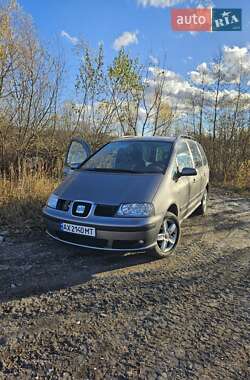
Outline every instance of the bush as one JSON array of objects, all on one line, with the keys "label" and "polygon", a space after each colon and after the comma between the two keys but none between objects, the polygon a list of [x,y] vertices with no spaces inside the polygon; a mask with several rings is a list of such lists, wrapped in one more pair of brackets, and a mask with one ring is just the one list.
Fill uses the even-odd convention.
[{"label": "bush", "polygon": [[249,190],[250,188],[250,160],[249,160],[242,163],[236,177],[236,186],[241,189],[245,189]]},{"label": "bush", "polygon": [[39,229],[43,228],[43,222],[41,209],[50,194],[58,184],[61,172],[60,165],[56,168],[54,168],[54,175],[49,174],[45,171],[44,166],[40,164],[38,167],[32,168],[26,163],[18,166],[17,170],[14,170],[13,166],[9,168],[7,173],[4,173],[0,179],[0,221],[1,229],[6,227],[17,232],[22,231],[27,232],[33,229]]}]

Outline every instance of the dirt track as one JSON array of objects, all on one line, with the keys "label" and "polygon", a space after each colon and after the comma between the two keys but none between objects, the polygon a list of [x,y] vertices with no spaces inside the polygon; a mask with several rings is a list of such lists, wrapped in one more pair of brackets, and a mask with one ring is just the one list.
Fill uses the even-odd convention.
[{"label": "dirt track", "polygon": [[130,255],[100,254],[85,252],[60,245],[43,236],[12,240],[7,238],[0,248],[0,379],[188,379],[247,379],[250,375],[247,371],[250,351],[249,328],[249,313],[250,199],[216,190],[211,194],[209,212],[206,218],[193,216],[183,223],[182,242],[175,256],[155,262],[145,254]]}]

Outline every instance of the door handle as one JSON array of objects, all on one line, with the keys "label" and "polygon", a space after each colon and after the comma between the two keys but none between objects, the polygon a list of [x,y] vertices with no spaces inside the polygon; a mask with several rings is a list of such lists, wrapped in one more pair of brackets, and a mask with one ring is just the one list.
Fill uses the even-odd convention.
[{"label": "door handle", "polygon": [[196,180],[197,179],[193,178],[193,182],[196,182]]}]

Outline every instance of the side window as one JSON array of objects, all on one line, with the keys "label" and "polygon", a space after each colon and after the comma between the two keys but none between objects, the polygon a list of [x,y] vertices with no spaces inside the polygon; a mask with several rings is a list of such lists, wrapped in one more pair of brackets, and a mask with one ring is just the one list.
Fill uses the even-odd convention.
[{"label": "side window", "polygon": [[203,161],[203,164],[206,165],[208,164],[207,158],[203,148],[199,143],[198,146],[198,147],[200,151]]},{"label": "side window", "polygon": [[181,141],[177,146],[177,150],[176,159],[179,171],[183,171],[181,170],[185,167],[192,168],[193,166],[193,164],[191,156],[187,145],[185,141]]},{"label": "side window", "polygon": [[195,168],[198,168],[202,166],[203,164],[201,155],[197,146],[195,142],[191,141],[188,142],[191,151],[192,153],[193,158],[195,166]]}]

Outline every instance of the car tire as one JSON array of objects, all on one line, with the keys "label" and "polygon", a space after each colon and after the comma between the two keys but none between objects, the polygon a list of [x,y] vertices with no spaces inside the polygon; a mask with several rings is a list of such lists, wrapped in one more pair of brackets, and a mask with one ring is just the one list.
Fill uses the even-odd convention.
[{"label": "car tire", "polygon": [[157,236],[156,245],[150,250],[150,254],[154,257],[159,259],[167,257],[171,255],[175,251],[177,246],[180,239],[181,231],[180,224],[176,215],[168,211],[164,218],[158,234]]},{"label": "car tire", "polygon": [[208,193],[207,189],[205,189],[201,202],[201,203],[197,209],[196,212],[197,215],[200,215],[205,216],[207,212],[207,205],[208,197]]}]

